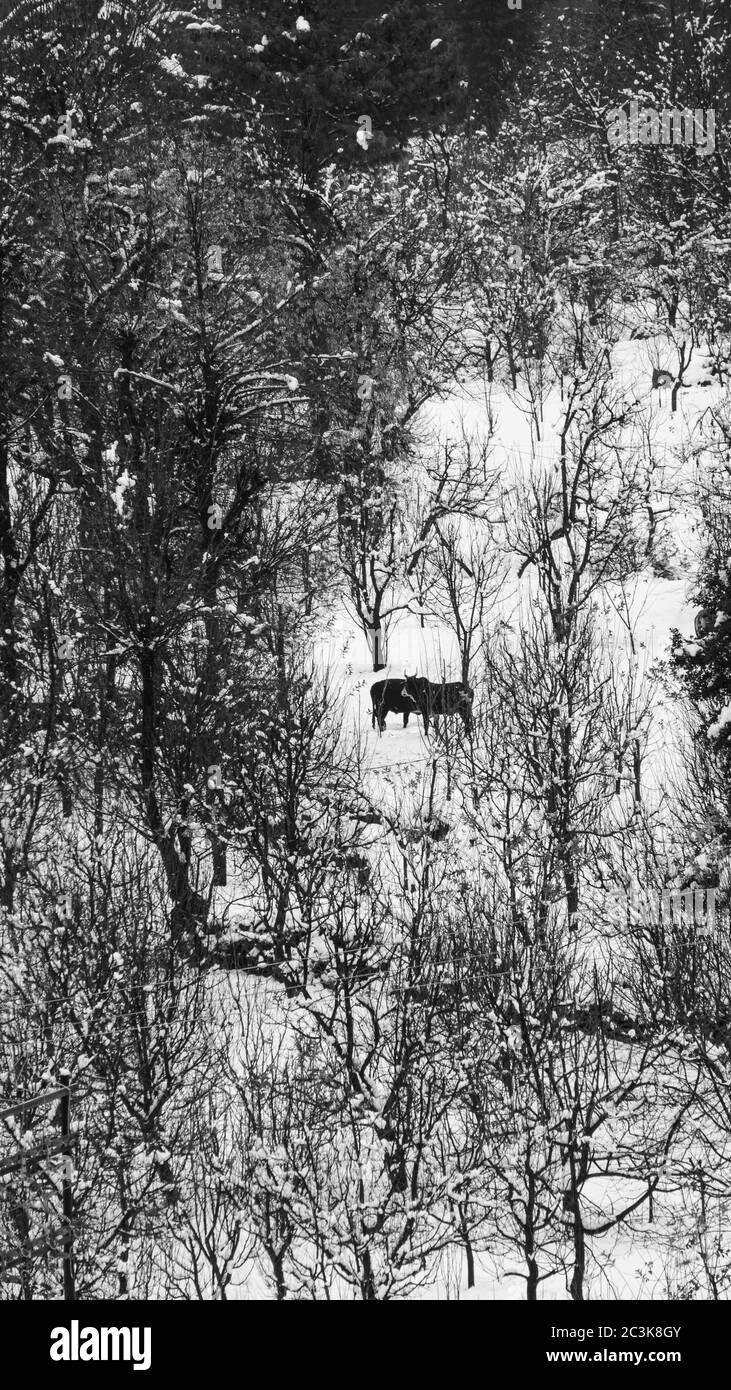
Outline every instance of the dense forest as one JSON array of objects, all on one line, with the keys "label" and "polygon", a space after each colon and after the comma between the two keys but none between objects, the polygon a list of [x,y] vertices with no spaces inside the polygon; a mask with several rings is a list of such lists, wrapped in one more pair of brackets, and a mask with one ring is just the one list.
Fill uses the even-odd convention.
[{"label": "dense forest", "polygon": [[88,1299],[727,1299],[731,1290],[731,22],[724,0],[521,0],[221,0],[173,10],[160,0],[0,0],[0,1289],[3,1300]]}]

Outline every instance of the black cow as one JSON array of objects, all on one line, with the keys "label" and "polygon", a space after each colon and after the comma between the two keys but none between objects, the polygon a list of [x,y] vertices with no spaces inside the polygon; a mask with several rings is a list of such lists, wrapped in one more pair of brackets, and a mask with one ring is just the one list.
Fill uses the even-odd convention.
[{"label": "black cow", "polygon": [[403,714],[403,728],[407,727],[410,714],[416,714],[420,711],[417,703],[403,691],[404,683],[402,679],[386,679],[375,683],[371,686],[372,714],[372,728],[375,728],[377,717],[380,731],[384,730],[386,722],[386,715],[391,712]]},{"label": "black cow", "polygon": [[470,687],[461,682],[434,683],[423,677],[405,675],[401,693],[404,698],[409,697],[414,701],[423,717],[425,731],[428,731],[430,719],[434,722],[435,729],[438,729],[438,719],[443,716],[459,714],[464,722],[465,729],[469,732],[472,722],[472,705],[474,694]]}]

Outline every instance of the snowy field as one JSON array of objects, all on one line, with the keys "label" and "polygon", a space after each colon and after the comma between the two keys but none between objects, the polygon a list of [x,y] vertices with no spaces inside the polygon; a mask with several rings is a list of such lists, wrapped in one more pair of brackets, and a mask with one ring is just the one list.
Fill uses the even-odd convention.
[{"label": "snowy field", "polygon": [[[681,392],[677,412],[671,410],[669,393],[650,389],[650,382],[659,352],[652,341],[628,340],[615,345],[611,357],[617,390],[626,391],[636,411],[624,448],[637,449],[638,431],[650,456],[659,463],[653,476],[652,503],[662,515],[662,551],[667,573],[660,576],[649,563],[621,584],[608,579],[595,594],[592,607],[601,630],[603,655],[616,674],[631,671],[639,693],[648,693],[652,716],[645,733],[642,773],[644,800],[661,808],[663,790],[676,767],[683,745],[673,703],[658,676],[669,657],[672,630],[692,643],[696,603],[692,597],[698,562],[698,488],[704,481],[704,420],[724,395],[703,372]],[[453,628],[405,587],[395,595],[396,611],[388,626],[388,663],[374,676],[368,645],[345,594],[328,613],[327,630],[314,643],[314,670],[327,677],[341,709],[343,737],[357,752],[366,797],[405,823],[422,812],[435,746],[416,714],[404,730],[400,714],[389,713],[384,733],[371,726],[370,688],[375,679],[396,679],[414,671],[435,681],[460,679],[460,651]],[[537,600],[533,569],[520,573],[506,523],[512,502],[535,478],[556,472],[564,403],[557,389],[547,393],[542,405],[541,440],[536,442],[529,417],[508,387],[473,382],[423,410],[416,425],[424,457],[448,446],[488,447],[489,470],[499,477],[494,515],[482,523],[464,523],[465,534],[494,546],[501,558],[500,586],[487,615],[489,630],[519,651],[521,629]],[[599,1224],[636,1200],[639,1210],[594,1245],[591,1298],[654,1300],[677,1296],[694,1262],[684,1251],[693,1241],[698,1215],[681,1190],[661,1187],[648,1210],[640,1181],[591,1180],[583,1191],[587,1208]],[[524,1299],[525,1277],[483,1252],[475,1255],[474,1283],[468,1288],[464,1256],[451,1251],[434,1268],[433,1275],[411,1297],[442,1300]],[[230,977],[230,986],[244,1012],[262,997],[278,1043],[289,1035],[278,990],[252,972]],[[454,852],[470,858],[461,829],[460,793],[440,780],[439,812],[449,823]],[[540,1283],[539,1299],[567,1299],[566,1275],[558,1273]],[[702,1238],[710,1246],[724,1240],[724,1216],[720,1206]],[[229,1296],[246,1299],[260,1295],[260,1280],[250,1275]],[[327,1001],[328,991],[313,985],[307,993],[312,1003]],[[222,895],[236,920],[236,885]]]}]

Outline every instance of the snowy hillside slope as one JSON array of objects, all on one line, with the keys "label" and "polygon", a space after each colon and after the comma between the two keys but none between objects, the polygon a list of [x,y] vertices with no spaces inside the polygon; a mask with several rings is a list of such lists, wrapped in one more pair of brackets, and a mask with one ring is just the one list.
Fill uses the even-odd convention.
[{"label": "snowy hillside slope", "polygon": [[[612,362],[616,386],[637,408],[624,447],[645,450],[654,462],[650,503],[661,516],[664,574],[649,561],[621,585],[609,579],[594,596],[593,609],[602,634],[604,655],[617,674],[630,671],[648,693],[651,711],[642,770],[644,799],[659,806],[677,759],[681,735],[669,694],[658,674],[668,655],[671,630],[678,629],[687,639],[693,636],[693,588],[698,557],[696,488],[704,470],[704,422],[721,393],[704,374],[680,393],[677,412],[671,412],[669,396],[650,387],[657,348],[647,340],[627,340],[612,347]],[[460,652],[449,622],[418,602],[408,585],[398,596],[403,606],[388,626],[388,665],[374,675],[367,645],[345,595],[330,613],[327,632],[314,642],[314,666],[327,673],[342,710],[342,729],[359,753],[364,792],[373,804],[405,825],[423,813],[433,742],[416,714],[404,730],[400,715],[389,714],[384,734],[371,727],[370,685],[377,679],[401,679],[407,670],[438,680],[460,678]],[[489,629],[519,648],[521,625],[537,600],[532,568],[522,571],[510,543],[511,504],[534,480],[556,470],[564,403],[558,390],[548,392],[542,406],[542,438],[537,442],[525,409],[508,388],[474,381],[423,409],[415,431],[423,457],[450,445],[488,447],[489,469],[499,477],[494,514],[477,529],[477,537],[500,553],[503,582],[488,615]],[[594,1244],[593,1297],[630,1298],[664,1297],[683,1280],[682,1258],[668,1264],[674,1231],[693,1218],[683,1211],[683,1196],[670,1184],[665,1197],[658,1194],[651,1222],[643,1205],[636,1216]],[[464,1261],[452,1254],[417,1295],[423,1298],[523,1298],[525,1281],[486,1253],[476,1255],[475,1286],[466,1290]],[[584,1193],[594,1217],[603,1219],[643,1196],[641,1184],[596,1179]],[[468,873],[472,857],[464,831],[459,790],[440,783],[438,811],[450,827],[448,842]],[[557,1274],[542,1283],[539,1298],[566,1298],[565,1276]],[[289,1025],[277,1006],[272,1017],[275,1034],[286,1040]],[[234,990],[271,992],[271,986],[242,978]],[[235,909],[236,890],[230,887],[223,895]],[[249,1297],[252,1289],[244,1283],[235,1296]],[[313,984],[311,1000],[328,998]],[[476,523],[460,521],[470,538]]]}]

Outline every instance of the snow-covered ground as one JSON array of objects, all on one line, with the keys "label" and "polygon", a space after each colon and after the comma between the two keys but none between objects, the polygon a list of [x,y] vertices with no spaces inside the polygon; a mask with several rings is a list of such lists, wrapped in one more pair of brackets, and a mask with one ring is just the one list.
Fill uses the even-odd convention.
[{"label": "snow-covered ground", "polygon": [[[628,448],[636,448],[639,424],[646,429],[652,456],[660,462],[655,487],[658,511],[668,511],[662,522],[671,573],[660,578],[649,565],[622,587],[608,581],[597,601],[608,649],[627,654],[632,638],[640,674],[646,676],[667,657],[673,628],[691,640],[695,610],[691,594],[698,556],[697,539],[698,516],[692,493],[703,464],[703,423],[711,406],[723,397],[718,385],[693,385],[679,392],[677,412],[671,412],[670,392],[651,389],[653,365],[659,351],[650,340],[636,339],[618,343],[611,353],[618,388],[630,391],[642,414],[629,429]],[[327,668],[343,703],[345,722],[366,739],[366,764],[376,776],[425,761],[430,750],[419,719],[413,718],[405,731],[400,716],[389,715],[385,734],[371,733],[370,687],[374,681],[416,671],[434,680],[459,678],[459,652],[453,629],[433,613],[418,614],[413,594],[400,595],[407,607],[393,615],[388,627],[388,664],[374,676],[368,645],[345,600],[335,611],[326,636],[316,643],[315,658],[321,669]],[[476,380],[422,409],[415,430],[425,457],[448,444],[489,444],[489,468],[498,471],[509,500],[541,468],[551,469],[558,455],[562,405],[558,390],[548,393],[543,405],[543,437],[538,445],[532,441],[530,416],[508,388]],[[534,598],[535,575],[529,567],[519,580],[515,556],[510,556],[497,507],[494,524],[487,528],[490,540],[503,551],[507,580],[493,606],[492,620],[508,622],[516,639],[522,615],[529,611]],[[657,683],[652,694],[654,725],[649,747],[661,761],[672,751],[667,740],[674,726]],[[710,379],[701,369],[695,375],[704,383]]]},{"label": "snow-covered ground", "polygon": [[[633,666],[636,681],[647,688],[651,712],[643,768],[644,792],[650,799],[664,785],[676,758],[679,733],[672,703],[656,674],[668,655],[672,629],[692,639],[694,610],[692,591],[698,559],[698,514],[693,493],[704,467],[703,446],[709,408],[721,395],[702,366],[679,393],[677,411],[671,412],[670,392],[651,389],[653,367],[672,365],[671,355],[650,338],[620,341],[611,351],[615,385],[636,407],[626,439],[627,452],[643,448],[655,462],[652,500],[661,516],[664,574],[648,563],[622,585],[609,578],[593,597],[606,657],[618,672]],[[404,730],[400,715],[390,714],[383,734],[371,726],[370,687],[374,681],[416,671],[435,680],[460,678],[459,649],[449,622],[417,604],[406,587],[397,596],[400,606],[388,625],[388,666],[374,676],[368,645],[343,592],[314,646],[315,665],[329,676],[340,703],[345,737],[360,750],[364,789],[374,804],[415,809],[423,793],[423,778],[433,745],[416,716]],[[499,472],[500,507],[486,524],[484,536],[500,553],[503,581],[488,618],[491,624],[510,628],[517,645],[519,626],[536,601],[534,572],[529,565],[521,575],[502,519],[531,478],[556,467],[564,402],[557,388],[547,394],[542,406],[541,438],[538,443],[526,408],[507,387],[475,380],[423,409],[415,428],[424,459],[446,445],[488,447],[490,470]],[[682,1286],[688,1250],[697,1236],[696,1215],[683,1212],[683,1199],[671,1183],[656,1194],[654,1219],[650,1221],[646,1203],[627,1223],[594,1242],[587,1275],[593,1297],[653,1299],[665,1297]],[[467,1290],[465,1261],[453,1248],[416,1296],[426,1299],[519,1299],[525,1296],[524,1279],[485,1253],[476,1252],[476,1287]],[[595,1181],[586,1188],[585,1200],[606,1215],[625,1202],[631,1185]],[[540,1299],[567,1299],[567,1277],[557,1274],[540,1284]],[[240,976],[231,987],[243,997],[272,992],[271,983]],[[256,1275],[240,1282],[233,1296],[255,1297]],[[673,1231],[685,1231],[685,1246],[673,1247]],[[453,802],[447,814],[453,826],[460,810]],[[224,894],[233,905],[237,892],[230,887]],[[278,1005],[274,1012],[287,1031]]]}]

